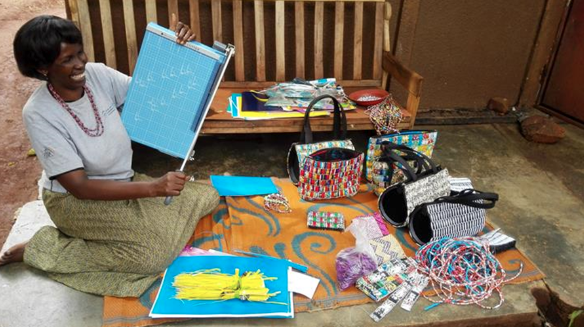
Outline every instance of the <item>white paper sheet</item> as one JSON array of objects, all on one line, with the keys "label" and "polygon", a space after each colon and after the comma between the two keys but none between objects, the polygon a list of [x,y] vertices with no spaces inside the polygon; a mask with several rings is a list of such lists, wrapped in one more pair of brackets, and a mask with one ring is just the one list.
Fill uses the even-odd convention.
[{"label": "white paper sheet", "polygon": [[288,276],[288,288],[290,292],[297,293],[301,294],[311,299],[312,299],[317,287],[320,282],[320,279],[295,271],[289,269]]}]

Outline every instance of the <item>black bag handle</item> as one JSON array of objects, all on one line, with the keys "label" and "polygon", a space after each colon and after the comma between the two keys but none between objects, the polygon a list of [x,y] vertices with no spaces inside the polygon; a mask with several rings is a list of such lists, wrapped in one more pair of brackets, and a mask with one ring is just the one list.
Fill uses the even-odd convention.
[{"label": "black bag handle", "polygon": [[[414,171],[413,169],[402,156],[398,155],[392,151],[391,150],[386,153],[384,151],[384,155],[390,160],[387,161],[395,161],[401,164],[400,170],[401,169],[402,169],[406,175],[409,181],[413,181],[417,180],[418,174],[419,176],[420,171]],[[419,164],[417,168],[420,168]]]},{"label": "black bag handle", "polygon": [[423,153],[406,146],[397,144],[387,141],[386,141],[381,144],[386,146],[386,148],[393,150],[397,150],[406,153],[406,160],[416,160],[418,164],[422,164],[426,169],[431,169],[436,174],[439,170],[438,166],[434,163],[432,159]]},{"label": "black bag handle", "polygon": [[[400,163],[402,171],[407,175],[409,181],[413,181],[417,180],[423,172],[431,170],[435,175],[439,170],[438,166],[434,163],[432,159],[422,153],[404,145],[396,144],[385,140],[382,144],[383,153],[379,161],[395,161]],[[407,162],[407,161],[415,160],[416,172]],[[403,152],[406,155],[400,155],[394,152],[394,150]]]},{"label": "black bag handle", "polygon": [[[494,193],[482,192],[477,190],[471,189],[466,189],[455,195],[442,197],[435,200],[434,203],[439,203],[443,202],[454,203],[462,204],[468,206],[485,209],[489,209],[493,208],[498,200],[498,194]],[[483,200],[483,203],[475,202],[478,200]]]},{"label": "black bag handle", "polygon": [[315,98],[309,104],[306,110],[304,118],[302,131],[301,133],[300,144],[306,144],[313,143],[313,136],[309,120],[310,116],[310,112],[314,105],[320,101],[324,99],[329,98],[333,100],[334,109],[333,126],[333,140],[345,140],[347,133],[347,125],[346,116],[344,111],[336,98],[330,95],[325,94]]}]

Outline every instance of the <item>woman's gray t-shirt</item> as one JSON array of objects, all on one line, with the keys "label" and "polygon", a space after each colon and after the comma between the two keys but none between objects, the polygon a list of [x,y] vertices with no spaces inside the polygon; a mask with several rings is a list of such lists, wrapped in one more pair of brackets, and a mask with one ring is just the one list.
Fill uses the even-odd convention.
[{"label": "woman's gray t-shirt", "polygon": [[[53,97],[48,90],[46,82],[36,89],[25,105],[23,111],[23,119],[29,138],[45,172],[40,183],[45,189],[63,193],[67,192],[54,178],[64,173],[83,168],[89,179],[129,180],[134,173],[131,167],[132,159],[131,141],[123,124],[118,110],[124,103],[131,78],[100,63],[87,63],[86,68],[86,83],[92,94],[104,126],[103,135],[96,137],[87,136],[75,120]],[[88,129],[95,129],[97,124],[87,91],[80,100],[66,103]]]}]

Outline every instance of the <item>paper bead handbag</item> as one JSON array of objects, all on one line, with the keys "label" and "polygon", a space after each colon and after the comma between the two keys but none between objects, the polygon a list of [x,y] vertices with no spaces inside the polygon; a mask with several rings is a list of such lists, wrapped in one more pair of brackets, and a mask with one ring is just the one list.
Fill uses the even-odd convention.
[{"label": "paper bead handbag", "polygon": [[[404,227],[408,225],[409,214],[413,211],[416,206],[422,203],[434,201],[436,198],[450,195],[450,187],[448,170],[437,166],[430,158],[423,154],[405,146],[384,142],[384,153],[383,158],[389,162],[396,161],[404,172],[407,178],[405,182],[401,182],[385,189],[378,199],[378,204],[380,212],[383,218],[395,227]],[[406,162],[413,161],[413,167]]]},{"label": "paper bead handbag", "polygon": [[394,164],[389,164],[383,161],[378,161],[382,154],[381,146],[383,142],[388,142],[400,145],[404,145],[429,157],[432,157],[433,151],[437,137],[437,131],[433,130],[412,130],[393,134],[371,137],[369,139],[366,156],[365,173],[366,179],[371,182],[375,193],[379,195],[388,187],[397,183],[405,180],[405,174]]},{"label": "paper bead handbag", "polygon": [[468,189],[454,195],[439,198],[431,202],[422,204],[416,207],[409,217],[409,232],[413,240],[420,245],[446,237],[460,237],[475,236],[484,228],[486,221],[486,210],[494,207],[498,198],[498,194],[481,192],[476,190]]},{"label": "paper bead handbag", "polygon": [[[311,154],[322,149],[333,148],[343,148],[353,150],[355,149],[351,140],[346,138],[347,130],[346,116],[344,112],[336,99],[329,95],[324,95],[314,99],[309,105],[306,111],[301,134],[300,141],[292,144],[288,153],[287,163],[287,168],[290,179],[294,185],[298,185],[299,181],[300,168],[303,164],[306,157]],[[309,114],[314,105],[324,99],[332,99],[334,107],[333,128],[333,136],[330,141],[314,142],[309,120]]]},{"label": "paper bead handbag", "polygon": [[[329,95],[323,95],[313,100],[309,105],[306,111],[301,138],[300,142],[292,145],[288,155],[288,170],[290,177],[293,182],[297,181],[298,190],[301,197],[305,200],[317,200],[350,197],[356,194],[359,190],[364,154],[354,150],[353,143],[346,139],[346,118],[344,112],[336,99]],[[312,143],[312,134],[309,121],[309,114],[314,104],[326,98],[332,99],[334,106],[333,128],[334,140],[325,142]]]}]

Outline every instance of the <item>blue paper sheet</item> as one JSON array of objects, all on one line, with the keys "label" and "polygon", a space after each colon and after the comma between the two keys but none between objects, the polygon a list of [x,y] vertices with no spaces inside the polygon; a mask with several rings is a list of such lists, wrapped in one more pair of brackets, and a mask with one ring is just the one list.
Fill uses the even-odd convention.
[{"label": "blue paper sheet", "polygon": [[269,194],[278,192],[276,187],[271,178],[267,177],[257,177],[235,176],[227,176],[211,175],[210,178],[213,185],[217,190],[220,196],[248,196]]},{"label": "blue paper sheet", "polygon": [[[190,256],[186,257],[178,257],[167,269],[157,297],[150,313],[151,317],[159,318],[166,317],[194,318],[213,317],[255,317],[292,318],[294,315],[292,295],[288,290],[288,272],[289,266],[282,260],[275,260],[268,258],[264,258],[228,256]],[[267,276],[278,278],[274,281],[265,281],[265,285],[271,292],[280,291],[281,293],[269,299],[270,301],[287,303],[286,305],[248,301],[244,301],[237,299],[222,301],[198,300],[181,300],[175,299],[176,289],[172,286],[175,276],[182,273],[213,268],[220,268],[222,273],[234,273],[237,267],[241,274],[246,271],[255,271],[259,270]]]}]

